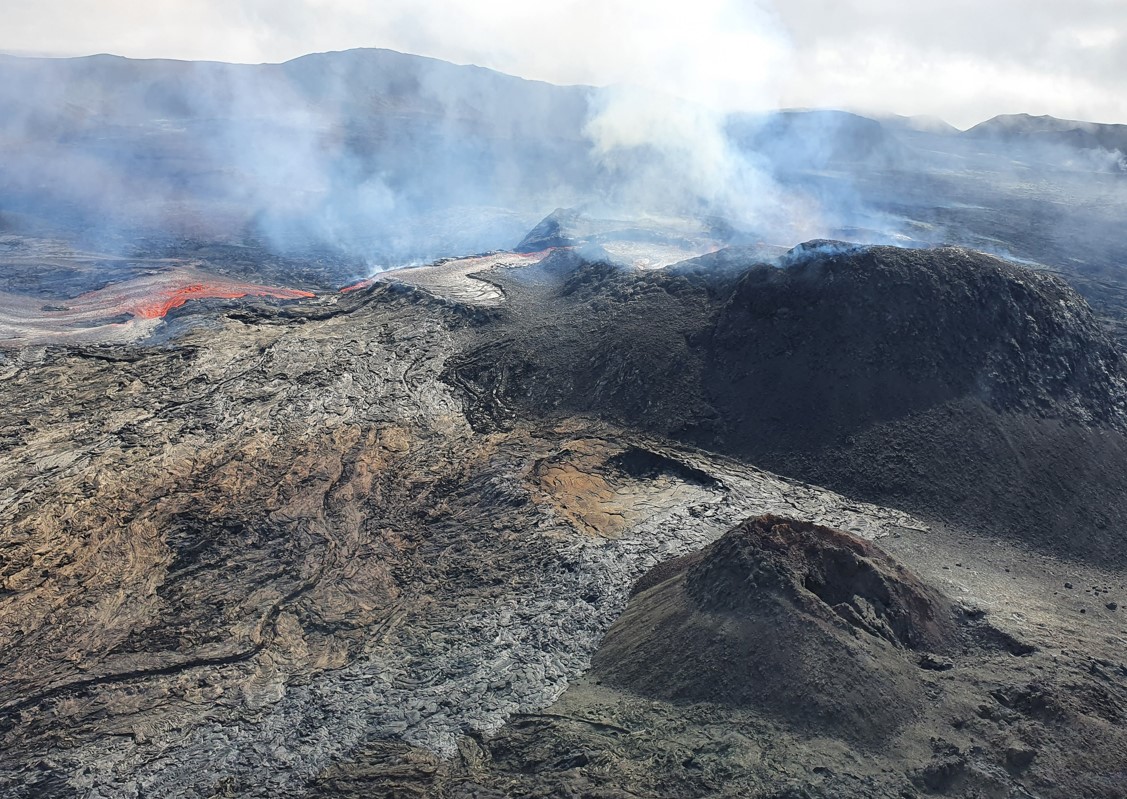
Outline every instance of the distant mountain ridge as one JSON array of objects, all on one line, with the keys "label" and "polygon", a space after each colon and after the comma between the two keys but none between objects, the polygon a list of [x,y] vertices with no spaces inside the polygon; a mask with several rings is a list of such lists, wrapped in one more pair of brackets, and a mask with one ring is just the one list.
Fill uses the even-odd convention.
[{"label": "distant mountain ridge", "polygon": [[[310,241],[390,258],[409,259],[495,248],[526,229],[528,220],[508,221],[508,216],[549,187],[585,185],[594,178],[582,129],[588,113],[589,87],[558,87],[482,69],[384,50],[357,50],[305,56],[282,64],[249,65],[162,60],[140,61],[105,55],[68,59],[0,57],[0,149],[19,156],[0,163],[0,209],[46,218],[70,228],[115,227],[199,238],[240,239],[247,230],[278,243]],[[454,236],[451,246],[431,249],[418,225]],[[448,210],[461,207],[492,210],[465,214]]]},{"label": "distant mountain ridge", "polygon": [[888,242],[940,241],[941,226],[900,224],[906,208],[935,199],[922,175],[953,174],[973,161],[981,174],[1018,169],[1060,169],[1086,180],[1093,173],[1116,175],[1125,169],[1123,127],[1026,117],[997,118],[962,134],[937,119],[802,109],[728,115],[698,154],[699,137],[627,112],[614,117],[608,147],[592,132],[616,94],[592,86],[560,86],[388,50],[360,49],[308,55],[275,65],[133,59],[107,55],[66,58],[0,56],[0,153],[0,215],[10,230],[52,230],[63,237],[84,236],[82,248],[121,253],[143,238],[159,251],[184,240],[252,244],[297,257],[326,252],[345,260],[349,279],[366,268],[356,262],[392,265],[513,247],[532,224],[554,208],[604,204],[607,218],[624,219],[649,214],[720,222],[756,240],[778,243],[791,219],[811,220],[801,235]]},{"label": "distant mountain ridge", "polygon": [[938,116],[928,115],[915,115],[907,116],[896,114],[888,114],[877,113],[868,115],[888,127],[904,130],[926,133],[949,135],[956,135],[962,132],[959,129]]},{"label": "distant mountain ridge", "polygon": [[[562,111],[583,109],[590,87],[567,87],[527,80],[476,66],[461,66],[431,58],[372,48],[306,55],[278,64],[241,64],[163,59],[140,60],[105,54],[66,59],[0,56],[0,102],[8,127],[14,120],[10,112],[15,108],[67,109],[72,119],[112,118],[117,123],[149,122],[160,119],[198,118],[202,112],[243,117],[299,111],[295,103],[326,113],[426,113],[475,118],[488,114],[518,127],[549,105]],[[457,96],[445,96],[456,88]]]},{"label": "distant mountain ridge", "polygon": [[1127,151],[1127,125],[1121,124],[1099,123],[1062,119],[1047,115],[1035,116],[1027,114],[1007,114],[994,117],[967,130],[964,135],[971,137],[987,137],[1035,142],[1046,142],[1084,149],[1099,149]]},{"label": "distant mountain ridge", "polygon": [[[247,64],[166,59],[135,59],[105,54],[68,58],[0,55],[0,134],[66,132],[76,135],[99,123],[117,126],[148,125],[167,131],[172,121],[217,118],[301,120],[307,113],[329,114],[334,120],[413,116],[518,135],[550,135],[567,139],[582,137],[588,101],[602,90],[592,86],[562,86],[518,77],[475,65],[461,65],[376,47],[304,55],[281,63]],[[879,144],[886,133],[901,131],[941,135],[961,133],[939,117],[827,109],[787,108],[763,114],[735,114],[732,122],[740,130],[752,121],[803,140],[812,133],[845,138],[831,143],[850,157]],[[1041,140],[1081,147],[1127,149],[1127,125],[1098,123],[1019,113],[998,115],[963,132],[962,136]]]}]

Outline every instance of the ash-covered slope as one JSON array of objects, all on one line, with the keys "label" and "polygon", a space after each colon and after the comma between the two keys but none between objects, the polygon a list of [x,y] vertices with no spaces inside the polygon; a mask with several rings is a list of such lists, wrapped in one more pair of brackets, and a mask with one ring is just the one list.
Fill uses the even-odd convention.
[{"label": "ash-covered slope", "polygon": [[917,676],[921,653],[952,653],[960,644],[953,604],[865,540],[824,527],[771,516],[745,520],[707,548],[658,567],[636,584],[639,594],[608,633],[593,660],[593,675],[607,685],[666,700],[708,702],[756,710],[798,729],[840,737],[859,745],[880,745],[918,713],[924,697]]},{"label": "ash-covered slope", "polygon": [[748,251],[725,251],[652,275],[596,264],[578,267],[568,277],[510,286],[518,308],[523,291],[541,309],[551,295],[550,336],[516,324],[486,361],[467,354],[454,367],[469,384],[504,383],[501,407],[479,405],[479,415],[504,415],[506,407],[597,414],[742,457],[755,464],[952,522],[1014,535],[1037,545],[1092,557],[1127,558],[1124,533],[1116,521],[1127,511],[1127,439],[1124,435],[1124,373],[1119,352],[1078,294],[1051,275],[960,248],[909,250],[815,242],[796,249],[778,265],[747,262]]},{"label": "ash-covered slope", "polygon": [[[730,382],[732,412],[742,405],[762,407],[769,418],[789,411],[818,441],[841,429],[854,429],[954,398],[974,396],[993,409],[1053,415],[1076,422],[1122,422],[1127,395],[1119,353],[1081,299],[1062,281],[1046,273],[1021,268],[1003,260],[960,249],[914,250],[886,247],[860,248],[833,242],[810,242],[790,253],[781,267],[755,266],[740,277],[720,308],[711,342],[711,385]],[[820,398],[806,392],[812,378],[825,386]]]},{"label": "ash-covered slope", "polygon": [[[1125,760],[1122,725],[1123,670],[1102,659],[1075,660],[1051,638],[1036,638],[1046,651],[995,626],[1000,618],[953,600],[933,582],[943,570],[921,577],[872,543],[826,527],[773,516],[743,520],[706,548],[655,567],[637,582],[631,602],[594,653],[590,675],[567,691],[550,714],[519,719],[490,742],[490,784],[527,796],[731,796],[878,799],[889,797],[1119,797]],[[1009,576],[986,578],[998,598],[1010,594]]]},{"label": "ash-covered slope", "polygon": [[1121,355],[1083,301],[1059,279],[963,250],[917,251],[876,248],[867,250],[805,254],[783,271],[759,268],[747,272],[722,307],[710,341],[706,386],[722,423],[714,440],[785,472],[973,526],[1012,533],[1037,544],[1098,557],[1127,558],[1121,520],[1125,509],[1127,440],[1124,436],[1125,382]]}]

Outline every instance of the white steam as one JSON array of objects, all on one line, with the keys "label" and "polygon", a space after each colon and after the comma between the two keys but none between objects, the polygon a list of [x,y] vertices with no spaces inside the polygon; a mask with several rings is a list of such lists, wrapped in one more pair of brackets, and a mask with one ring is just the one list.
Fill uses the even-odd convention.
[{"label": "white steam", "polygon": [[715,217],[740,230],[777,243],[793,243],[822,234],[821,210],[810,196],[785,188],[772,176],[769,164],[758,153],[737,147],[728,133],[727,115],[706,107],[640,89],[620,88],[599,93],[592,102],[591,117],[585,129],[591,140],[594,157],[612,176],[610,196],[605,199],[620,212],[658,212],[693,217]]}]

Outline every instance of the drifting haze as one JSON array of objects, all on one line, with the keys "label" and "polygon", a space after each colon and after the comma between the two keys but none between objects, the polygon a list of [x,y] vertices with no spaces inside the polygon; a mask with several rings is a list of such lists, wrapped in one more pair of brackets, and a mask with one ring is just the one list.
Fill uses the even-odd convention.
[{"label": "drifting haze", "polygon": [[694,2],[603,0],[564,0],[546,5],[512,0],[380,0],[156,0],[141,5],[130,0],[17,0],[6,3],[0,50],[70,55],[110,52],[128,56],[223,60],[250,63],[283,61],[309,52],[364,47],[383,47],[493,68],[507,73],[556,83],[605,85],[623,82],[656,88],[729,110],[789,106],[854,108],[874,112],[936,115],[964,128],[998,113],[1025,112],[1110,122],[1127,122],[1127,99],[1119,85],[1127,69],[1127,4],[1114,0],[932,0],[845,0],[833,4],[817,0],[701,0]]},{"label": "drifting haze", "polygon": [[[1101,89],[1121,49],[1111,4],[1072,5],[1067,25],[1047,2],[1023,3],[1027,40],[1005,26],[1020,14],[990,16],[966,4],[937,15],[918,3],[909,12],[879,0],[856,0],[853,15],[800,0],[784,7],[731,0],[640,4],[567,0],[534,10],[519,4],[383,2],[377,12],[356,0],[203,2],[100,3],[94,16],[88,4],[48,0],[9,6],[0,44],[54,52],[109,50],[164,59],[0,57],[0,230],[60,229],[105,252],[177,251],[217,242],[238,247],[262,244],[286,255],[351,262],[323,270],[365,270],[514,246],[531,226],[558,207],[577,207],[607,219],[693,220],[725,242],[752,241],[787,247],[815,237],[904,244],[959,239],[961,232],[913,215],[921,198],[936,203],[936,186],[956,172],[1021,196],[1047,177],[1086,187],[1124,171],[1125,129],[1043,129],[1045,122],[1023,118],[964,135],[936,121],[886,119],[884,123],[839,111],[764,113],[792,103],[945,113],[927,102],[948,102],[966,115],[1006,110],[1003,100],[1038,111],[1055,102],[1090,103],[1083,116],[1112,116],[1119,99]],[[381,48],[322,53],[276,63],[290,54],[376,43],[572,85],[554,85]],[[1103,52],[1102,68],[1081,71],[1081,56]]]}]

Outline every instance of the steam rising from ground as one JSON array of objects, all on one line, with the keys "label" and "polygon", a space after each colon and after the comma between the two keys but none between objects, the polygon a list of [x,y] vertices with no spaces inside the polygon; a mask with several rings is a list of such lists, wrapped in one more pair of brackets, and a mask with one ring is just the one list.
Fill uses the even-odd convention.
[{"label": "steam rising from ground", "polygon": [[607,202],[620,214],[643,211],[659,211],[689,218],[709,218],[754,237],[790,244],[827,234],[825,211],[816,197],[793,186],[786,186],[775,177],[771,161],[756,149],[741,148],[730,132],[728,115],[704,106],[637,89],[621,88],[600,93],[592,100],[591,115],[585,130],[591,140],[595,159],[613,177]]},{"label": "steam rising from ground", "polygon": [[[239,241],[252,234],[284,253],[319,246],[384,265],[512,245],[539,218],[556,206],[595,203],[620,216],[653,213],[722,217],[737,226],[795,240],[815,231],[818,211],[811,199],[783,190],[753,153],[740,152],[726,133],[724,109],[772,106],[771,90],[788,53],[785,38],[761,5],[731,0],[702,0],[688,13],[682,5],[573,0],[537,10],[544,29],[575,32],[575,19],[591,19],[583,52],[593,53],[612,89],[553,88],[476,70],[372,51],[308,57],[281,65],[245,66],[205,63],[127,62],[101,57],[81,62],[0,63],[9,76],[0,91],[7,148],[20,155],[2,168],[5,210],[77,214],[76,227],[100,230],[99,246],[136,239],[137,229]],[[465,41],[511,43],[526,18],[476,14],[454,3]]]},{"label": "steam rising from ground", "polygon": [[[389,266],[512,246],[540,219],[556,207],[581,205],[618,218],[659,215],[709,221],[749,238],[787,246],[812,238],[839,237],[871,242],[905,242],[905,220],[889,209],[915,199],[904,194],[922,172],[954,172],[986,163],[993,180],[1027,182],[1030,159],[1082,172],[1116,173],[1125,167],[1121,151],[1067,147],[1053,141],[1014,154],[1012,146],[984,147],[958,139],[952,129],[921,133],[910,120],[887,125],[841,113],[771,114],[796,58],[792,43],[768,4],[704,0],[692,4],[567,1],[536,10],[543,36],[574,43],[577,19],[591,20],[583,46],[570,48],[578,73],[598,69],[610,88],[558,87],[386,51],[350,51],[257,66],[162,61],[136,62],[106,56],[73,60],[0,59],[0,143],[9,157],[0,162],[0,230],[47,226],[78,233],[103,251],[129,252],[143,241],[175,249],[185,240],[242,244],[261,241],[278,253],[351,258],[349,279]],[[507,48],[530,23],[526,17],[475,15],[469,5],[455,3],[443,30],[458,27],[466,46]],[[432,19],[419,19],[418,37],[436,36]],[[333,6],[337,14],[360,13],[343,0]],[[542,52],[557,59],[561,44],[555,41]]]},{"label": "steam rising from ground", "polygon": [[[821,211],[813,197],[784,187],[772,176],[770,164],[757,152],[740,148],[727,131],[730,112],[777,108],[779,85],[790,59],[790,44],[767,3],[702,0],[688,9],[683,3],[654,3],[640,13],[638,5],[619,1],[600,4],[600,29],[615,36],[610,78],[617,84],[592,95],[584,132],[591,141],[593,157],[611,180],[603,199],[617,215],[645,212],[660,212],[691,217],[710,216],[751,234],[794,243],[822,232]],[[584,18],[586,2],[560,4],[567,14]]]}]

